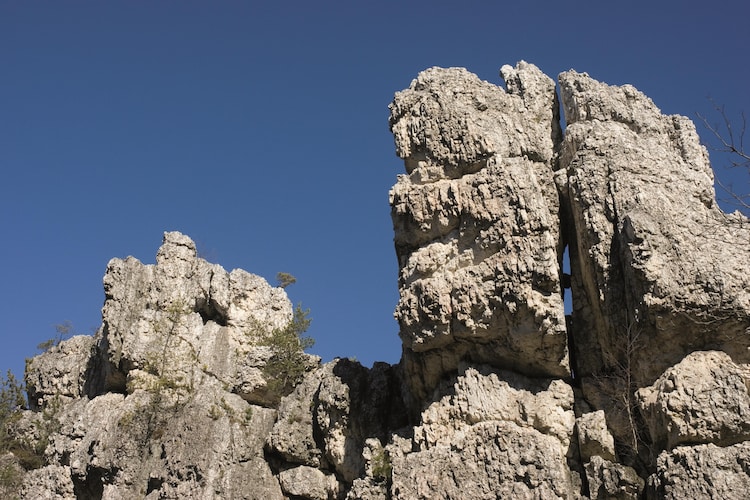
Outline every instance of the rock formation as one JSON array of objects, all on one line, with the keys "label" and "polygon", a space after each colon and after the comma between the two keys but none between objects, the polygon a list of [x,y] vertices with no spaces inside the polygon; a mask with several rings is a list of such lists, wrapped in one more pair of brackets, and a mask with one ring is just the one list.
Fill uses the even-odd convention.
[{"label": "rock formation", "polygon": [[559,203],[553,180],[553,158],[560,139],[554,81],[524,62],[516,68],[502,67],[509,91],[480,80],[464,69],[431,69],[421,73],[407,90],[397,93],[391,108],[391,123],[398,155],[404,158],[408,175],[402,175],[390,193],[399,268],[400,299],[396,311],[404,346],[404,365],[416,397],[424,400],[444,374],[454,372],[461,360],[504,366],[532,376],[567,377],[570,373],[560,274],[562,244],[558,221]]},{"label": "rock formation", "polygon": [[[750,222],[740,214],[725,214],[715,204],[712,171],[691,121],[683,117],[662,115],[654,103],[631,86],[608,86],[574,70],[559,75],[558,85],[567,128],[561,129],[556,83],[530,63],[500,69],[506,88],[482,81],[464,69],[427,69],[392,102],[390,125],[406,169],[390,192],[401,295],[395,313],[404,347],[400,364],[366,367],[345,358],[323,364],[313,356],[303,358],[304,375],[291,393],[280,398],[266,368],[275,359],[268,335],[292,322],[293,312],[284,290],[241,270],[228,272],[197,257],[193,241],[178,233],[166,233],[154,266],[133,259],[112,259],[106,271],[102,326],[95,336],[70,338],[29,362],[26,375],[30,407],[7,428],[12,440],[43,455],[22,480],[20,498],[105,499],[138,498],[360,499],[555,498],[745,498],[750,482]],[[1,465],[16,471],[21,460],[6,454]],[[570,286],[573,304],[565,308],[563,296]],[[563,272],[566,249],[571,273]]]}]

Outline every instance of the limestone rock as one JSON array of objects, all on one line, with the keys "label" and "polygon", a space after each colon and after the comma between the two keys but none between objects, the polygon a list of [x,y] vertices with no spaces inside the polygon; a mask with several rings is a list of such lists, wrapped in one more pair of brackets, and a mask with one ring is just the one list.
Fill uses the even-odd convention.
[{"label": "limestone rock", "polygon": [[575,498],[571,475],[565,460],[565,450],[555,438],[542,434],[531,428],[524,428],[510,422],[491,421],[476,424],[458,433],[447,443],[393,459],[393,499],[505,498]]},{"label": "limestone rock", "polygon": [[643,479],[639,477],[634,469],[612,462],[597,455],[592,457],[585,467],[591,500],[605,499],[610,500],[638,500],[641,496],[645,483]]},{"label": "limestone rock", "polygon": [[285,461],[291,464],[301,464],[319,468],[322,463],[323,453],[316,442],[314,435],[315,408],[322,377],[327,372],[325,364],[321,369],[308,373],[292,393],[281,400],[278,410],[278,418],[268,438],[268,448],[275,453],[280,455]]},{"label": "limestone rock", "polygon": [[[20,480],[21,498],[179,499],[184,498],[312,499],[557,498],[641,498],[646,477],[647,498],[743,498],[750,488],[750,223],[740,215],[725,216],[715,205],[711,171],[692,124],[684,117],[664,116],[652,102],[631,86],[611,87],[571,70],[558,78],[568,125],[563,139],[554,82],[534,66],[523,62],[501,68],[505,90],[458,68],[425,70],[392,103],[390,125],[406,170],[390,193],[401,294],[395,313],[403,342],[403,359],[395,367],[377,362],[371,369],[345,358],[322,364],[316,356],[305,357],[303,382],[280,400],[266,374],[273,352],[263,341],[267,333],[288,324],[293,311],[284,291],[243,270],[227,271],[198,257],[193,241],[178,232],[166,233],[154,265],[145,265],[134,258],[114,259],[107,266],[102,326],[93,338],[75,336],[29,362],[26,377],[32,409],[14,414],[4,434],[19,452],[34,450],[33,469]],[[3,473],[17,473],[20,456],[0,457]],[[565,317],[562,289],[572,287],[573,312]],[[571,276],[562,273],[565,246],[571,258]]]},{"label": "limestone rock", "polygon": [[95,348],[93,336],[76,336],[59,343],[37,357],[31,358],[27,364],[25,374],[26,389],[31,410],[38,410],[44,407],[46,402],[51,398],[74,399],[86,394],[86,372],[90,367],[91,350]]},{"label": "limestone rock", "polygon": [[[27,487],[21,498],[39,498],[45,477],[55,476],[61,487],[69,483],[77,498],[207,498],[215,495],[226,498],[283,498],[279,483],[264,456],[264,447],[276,417],[275,410],[247,403],[251,401],[268,404],[269,398],[262,368],[272,354],[260,341],[270,330],[286,325],[291,317],[291,305],[282,289],[270,287],[264,279],[237,269],[230,273],[197,257],[194,242],[180,233],[166,233],[154,265],[144,265],[133,258],[111,260],[104,279],[106,299],[103,311],[103,324],[95,337],[73,337],[29,362],[26,377],[36,412],[26,412],[16,427],[20,441],[47,444],[43,457],[50,464],[27,476],[42,486]],[[310,369],[318,362],[310,356]]]},{"label": "limestone rock", "polygon": [[585,377],[627,371],[635,387],[651,384],[661,373],[694,350],[711,349],[726,351],[736,363],[750,362],[747,338],[750,325],[750,224],[741,222],[742,217],[728,217],[716,206],[711,167],[691,121],[682,116],[663,116],[652,101],[631,86],[610,86],[596,81],[585,74],[571,71],[560,74],[559,81],[567,124],[556,178],[564,205],[572,271],[573,323],[578,375]]},{"label": "limestone rock", "polygon": [[601,410],[593,412],[587,413],[576,419],[576,427],[578,436],[579,450],[580,456],[582,461],[587,462],[594,456],[598,456],[605,460],[611,461],[615,461],[615,453],[614,438],[608,430],[604,411]]},{"label": "limestone rock", "polygon": [[520,62],[516,68],[503,67],[508,90],[480,80],[466,70],[433,68],[422,72],[407,90],[397,93],[391,108],[391,128],[395,138],[397,154],[404,159],[408,175],[402,175],[390,193],[399,275],[400,300],[395,312],[404,344],[404,362],[416,400],[425,399],[444,373],[454,371],[461,359],[509,368],[532,375],[561,377],[569,375],[559,264],[561,245],[558,220],[558,198],[552,179],[552,158],[560,135],[554,82],[532,65]]},{"label": "limestone rock", "polygon": [[[105,381],[103,390],[124,391],[129,371],[139,369],[171,380],[176,384],[186,386],[205,375],[213,377],[253,403],[271,404],[261,370],[269,353],[258,346],[259,340],[272,329],[284,326],[291,319],[292,307],[283,289],[271,287],[264,279],[241,270],[226,271],[221,267],[198,258],[194,242],[176,231],[164,234],[164,242],[157,254],[156,265],[145,265],[133,258],[110,260],[104,280],[106,299],[103,309],[102,344],[106,350]],[[159,356],[163,352],[169,352],[169,356]]]},{"label": "limestone rock", "polygon": [[43,468],[30,471],[26,476],[20,492],[20,498],[27,499],[73,500],[79,497],[74,493],[74,486],[71,480],[69,467],[60,465],[52,465]]},{"label": "limestone rock", "polygon": [[326,500],[330,498],[336,498],[339,490],[338,482],[333,474],[326,474],[316,468],[305,466],[300,466],[282,471],[279,475],[279,479],[281,487],[285,494],[312,500]]},{"label": "limestone rock", "polygon": [[738,500],[745,499],[750,489],[750,442],[745,442],[726,447],[719,447],[713,444],[705,444],[692,447],[682,446],[661,453],[658,460],[656,473],[650,477],[647,489],[647,498],[676,500],[688,498],[695,499],[717,499]]},{"label": "limestone rock", "polygon": [[680,363],[668,369],[652,386],[638,390],[638,396],[650,433],[652,442],[667,449],[683,444],[713,443],[722,446],[750,439],[750,396],[748,392],[749,379],[745,370],[735,364],[726,353],[715,351],[698,351],[688,355]]},{"label": "limestone rock", "polygon": [[390,498],[388,486],[382,482],[377,482],[370,479],[360,479],[355,480],[346,497],[347,500],[387,500]]},{"label": "limestone rock", "polygon": [[396,390],[395,372],[385,363],[377,363],[369,370],[363,367],[357,362],[346,359],[339,359],[326,365],[317,396],[317,403],[315,407],[316,424],[321,436],[326,459],[340,476],[349,483],[364,475],[365,462],[363,452],[367,438],[376,438],[385,441],[389,429],[399,428],[406,423],[405,412],[400,397],[400,392]]},{"label": "limestone rock", "polygon": [[453,384],[443,386],[440,397],[423,412],[421,424],[414,428],[411,443],[391,444],[386,448],[392,460],[392,497],[397,499],[442,498],[576,498],[579,492],[567,461],[574,425],[572,388],[560,380],[537,380],[506,372],[498,374],[487,366],[479,368],[464,367],[461,375],[454,379]]},{"label": "limestone rock", "polygon": [[279,409],[279,416],[268,439],[268,449],[274,456],[278,456],[285,462],[281,469],[299,464],[320,468],[326,472],[334,472],[349,485],[364,475],[368,458],[366,444],[368,440],[385,441],[390,430],[402,427],[407,423],[395,368],[383,363],[376,363],[369,369],[354,361],[347,359],[336,359],[307,374],[301,384],[296,387],[293,393],[282,399]]}]

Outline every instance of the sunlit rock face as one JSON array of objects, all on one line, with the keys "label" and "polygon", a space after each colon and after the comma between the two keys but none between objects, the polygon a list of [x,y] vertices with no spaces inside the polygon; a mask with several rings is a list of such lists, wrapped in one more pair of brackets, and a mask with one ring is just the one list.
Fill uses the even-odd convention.
[{"label": "sunlit rock face", "polygon": [[[189,236],[167,232],[153,265],[132,258],[112,260],[106,268],[101,326],[95,336],[67,339],[27,363],[26,381],[31,408],[12,420],[7,435],[20,453],[0,456],[3,471],[22,476],[14,490],[0,489],[9,498],[119,499],[246,498],[336,500],[496,498],[576,499],[745,498],[750,482],[750,220],[738,214],[726,215],[715,205],[711,166],[689,119],[662,115],[652,101],[631,86],[609,86],[572,70],[558,76],[567,129],[561,131],[555,83],[531,63],[502,67],[503,89],[459,68],[426,70],[393,99],[390,124],[405,170],[390,193],[401,294],[395,312],[404,346],[400,364],[365,367],[353,360],[338,358],[323,364],[314,356],[301,357],[301,381],[280,402],[265,366],[275,355],[264,339],[293,318],[286,292],[243,270],[227,271],[200,258]],[[562,291],[570,285],[573,298],[566,317]],[[570,255],[570,274],[562,272],[565,247]],[[31,459],[37,468],[23,472]]]},{"label": "sunlit rock face", "polygon": [[685,117],[663,115],[650,99],[631,86],[612,86],[595,81],[585,73],[570,71],[559,75],[561,96],[567,122],[557,177],[568,223],[573,289],[574,340],[579,353],[577,370],[583,376],[611,371],[624,362],[625,352],[637,349],[640,354],[630,356],[631,370],[638,384],[650,384],[663,372],[693,350],[712,349],[726,351],[736,362],[749,363],[748,338],[750,323],[750,226],[744,216],[724,214],[716,204],[712,169],[692,122]]},{"label": "sunlit rock face", "polygon": [[427,395],[445,373],[453,373],[461,360],[468,360],[511,369],[531,375],[564,377],[570,375],[560,275],[561,243],[558,196],[553,181],[553,160],[561,139],[554,82],[535,67],[524,62],[501,69],[507,90],[483,81],[465,70],[433,68],[420,73],[407,90],[397,93],[390,112],[397,154],[405,160],[407,175],[401,175],[390,193],[399,269],[400,298],[396,311],[404,347],[404,365],[418,399]]}]

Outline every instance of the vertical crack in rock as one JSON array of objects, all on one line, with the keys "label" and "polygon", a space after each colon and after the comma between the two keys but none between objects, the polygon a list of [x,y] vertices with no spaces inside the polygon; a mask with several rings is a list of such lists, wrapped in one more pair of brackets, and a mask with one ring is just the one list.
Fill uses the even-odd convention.
[{"label": "vertical crack in rock", "polygon": [[589,338],[581,338],[581,350],[595,349],[599,356],[586,355],[582,370],[585,375],[612,368],[618,357],[615,351],[628,327],[638,331],[641,351],[650,355],[639,358],[633,368],[637,383],[649,383],[693,349],[722,348],[740,362],[749,361],[746,335],[750,305],[748,241],[750,232],[736,217],[724,215],[714,203],[713,178],[706,154],[690,121],[683,117],[662,115],[653,102],[631,86],[613,87],[595,81],[586,75],[571,71],[559,75],[562,98],[568,124],[557,179],[562,188],[572,223],[570,239],[577,240],[575,257],[571,252],[576,298],[576,318],[586,325]]},{"label": "vertical crack in rock", "polygon": [[653,383],[665,370],[681,361],[689,353],[700,350],[722,350],[738,363],[750,363],[748,344],[750,323],[750,227],[741,215],[726,215],[715,205],[712,170],[692,123],[682,116],[663,116],[653,102],[631,86],[610,86],[571,70],[558,76],[567,124],[556,180],[562,194],[568,239],[571,243],[572,290],[574,301],[572,332],[584,397],[595,408],[605,409],[608,423],[628,460],[654,463],[642,445],[649,440],[634,391]]}]

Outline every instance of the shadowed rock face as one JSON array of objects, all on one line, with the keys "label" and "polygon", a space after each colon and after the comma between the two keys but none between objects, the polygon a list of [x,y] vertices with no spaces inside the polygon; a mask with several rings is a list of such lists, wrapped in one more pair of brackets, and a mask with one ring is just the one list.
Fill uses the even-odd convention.
[{"label": "shadowed rock face", "polygon": [[[613,87],[571,70],[558,76],[567,129],[561,133],[555,83],[532,64],[502,67],[505,90],[459,68],[425,70],[392,102],[390,125],[407,170],[390,192],[401,296],[395,312],[404,346],[400,364],[368,367],[342,358],[323,364],[310,355],[302,382],[277,405],[262,369],[273,353],[262,342],[265,333],[290,321],[292,309],[284,291],[243,270],[226,271],[199,258],[190,238],[166,232],[154,266],[132,258],[112,260],[107,266],[102,326],[94,337],[73,337],[28,362],[26,380],[32,409],[15,421],[9,435],[26,443],[44,445],[44,466],[25,474],[20,498],[162,498],[445,499],[454,498],[744,498],[750,481],[750,221],[738,214],[726,215],[715,205],[711,167],[689,119],[663,115],[650,100],[631,86]],[[562,296],[568,281],[572,289],[572,309],[566,318]],[[562,273],[563,252],[568,247],[572,276]],[[0,465],[16,467],[18,460],[7,454]]]}]

